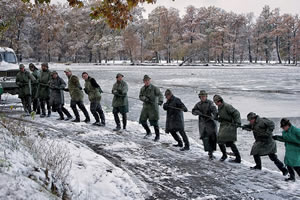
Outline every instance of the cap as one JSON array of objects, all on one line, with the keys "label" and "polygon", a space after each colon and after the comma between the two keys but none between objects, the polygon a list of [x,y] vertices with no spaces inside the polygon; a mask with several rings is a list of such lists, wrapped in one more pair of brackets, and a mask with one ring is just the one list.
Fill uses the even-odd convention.
[{"label": "cap", "polygon": [[71,72],[70,68],[67,68],[63,71],[66,72]]},{"label": "cap", "polygon": [[281,129],[282,128],[285,126],[291,126],[291,125],[290,121],[286,118],[282,118],[280,122]]},{"label": "cap", "polygon": [[124,77],[124,75],[120,73],[119,72],[116,76],[116,78],[120,77],[120,76]]},{"label": "cap", "polygon": [[52,71],[51,74],[51,76],[55,74],[59,74],[55,71]]},{"label": "cap", "polygon": [[214,102],[223,101],[223,98],[219,95],[215,95],[213,98],[213,100]]},{"label": "cap", "polygon": [[173,95],[171,90],[169,89],[168,88],[165,92],[165,96]]},{"label": "cap", "polygon": [[44,66],[48,68],[48,63],[42,63],[41,66]]},{"label": "cap", "polygon": [[257,117],[257,114],[253,112],[250,112],[249,114],[248,112],[247,119],[249,121]]},{"label": "cap", "polygon": [[24,64],[20,64],[19,67],[19,69],[24,68],[25,68]]},{"label": "cap", "polygon": [[143,81],[144,80],[145,81],[146,80],[150,80],[151,79],[148,75],[144,75]]},{"label": "cap", "polygon": [[208,95],[206,91],[205,90],[201,90],[199,94],[198,93],[199,97],[202,96],[207,96]]}]

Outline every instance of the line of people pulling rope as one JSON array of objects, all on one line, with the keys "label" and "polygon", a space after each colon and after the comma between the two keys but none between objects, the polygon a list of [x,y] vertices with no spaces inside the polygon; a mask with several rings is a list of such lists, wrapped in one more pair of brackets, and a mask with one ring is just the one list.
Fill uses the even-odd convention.
[{"label": "line of people pulling rope", "polygon": [[[209,100],[206,90],[201,90],[199,94],[200,101],[189,111],[179,98],[173,95],[172,91],[168,88],[165,92],[166,103],[164,103],[162,94],[159,88],[153,85],[149,76],[145,75],[143,79],[144,84],[139,93],[139,98],[136,98],[127,96],[128,90],[128,84],[123,80],[124,76],[118,72],[111,93],[113,96],[112,104],[114,117],[116,125],[115,131],[121,130],[121,123],[119,113],[122,117],[122,128],[126,129],[127,124],[128,102],[128,98],[136,99],[143,102],[143,107],[140,115],[139,122],[146,131],[145,139],[150,138],[152,135],[149,125],[154,127],[155,136],[154,141],[159,141],[160,137],[159,120],[159,106],[163,106],[163,109],[167,112],[165,132],[171,134],[177,143],[173,146],[180,147],[182,152],[190,149],[189,141],[184,129],[184,117],[183,112],[189,112],[198,117],[200,138],[203,142],[204,148],[211,160],[215,159],[213,153],[218,145],[222,153],[221,162],[225,161],[228,157],[226,147],[230,147],[236,159],[229,160],[229,162],[237,163],[241,163],[241,157],[238,149],[235,143],[237,140],[237,129],[242,128],[243,130],[252,131],[255,140],[250,153],[253,157],[256,165],[250,168],[253,170],[262,170],[261,156],[268,156],[280,170],[285,177],[289,172],[289,178],[284,179],[287,181],[295,181],[295,170],[300,177],[300,130],[291,124],[289,120],[285,118],[281,120],[280,125],[283,130],[282,136],[276,135],[274,137],[273,132],[275,126],[274,122],[269,119],[259,116],[251,111],[246,117],[250,124],[242,125],[239,111],[231,105],[225,102],[220,95],[214,95],[213,101]],[[85,117],[84,122],[89,123],[90,119],[89,114],[84,105],[83,100],[84,95],[83,91],[87,94],[90,102],[90,110],[96,120],[92,125],[105,126],[105,116],[100,103],[101,99],[101,93],[104,93],[95,79],[89,76],[87,72],[82,72],[82,78],[86,81],[82,90],[78,77],[72,74],[72,71],[68,68],[64,70],[65,74],[68,78],[68,83],[67,88],[65,81],[54,71],[50,73],[47,62],[41,65],[41,72],[36,68],[34,64],[30,63],[29,68],[32,73],[26,71],[24,65],[20,63],[20,70],[16,78],[16,83],[19,87],[19,97],[22,101],[23,106],[27,115],[32,114],[31,101],[33,102],[33,111],[40,115],[40,117],[51,117],[51,111],[56,111],[60,114],[58,120],[71,120],[72,116],[64,106],[64,91],[69,92],[71,99],[70,105],[76,118],[71,122],[80,122],[80,116],[78,112],[77,107],[84,113]],[[281,162],[276,155],[277,149],[275,140],[285,142],[285,154],[284,163]],[[46,116],[45,104],[47,107],[48,112]],[[216,122],[220,123],[219,130]]]}]

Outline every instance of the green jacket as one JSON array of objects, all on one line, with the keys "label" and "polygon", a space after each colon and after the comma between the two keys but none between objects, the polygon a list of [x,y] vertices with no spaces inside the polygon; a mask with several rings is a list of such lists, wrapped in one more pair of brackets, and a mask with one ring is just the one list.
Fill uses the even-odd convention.
[{"label": "green jacket", "polygon": [[86,79],[85,81],[85,85],[83,86],[85,86],[84,90],[85,92],[88,96],[90,102],[100,102],[101,100],[101,95],[100,91],[102,92],[101,88],[100,87],[97,83],[94,78],[88,77],[87,81]]},{"label": "green jacket", "polygon": [[218,143],[220,143],[233,142],[237,140],[237,128],[241,123],[240,112],[231,105],[224,102],[223,103],[222,105],[218,107],[218,119],[220,123],[219,133],[218,134],[217,139]]},{"label": "green jacket", "polygon": [[142,102],[143,100],[143,106],[142,111],[140,117],[140,123],[143,123],[147,121],[148,118],[151,121],[158,121],[159,119],[159,109],[158,105],[163,103],[163,96],[159,88],[151,84],[148,87],[144,86],[142,87],[140,91],[139,98]]},{"label": "green jacket", "polygon": [[72,76],[68,77],[68,88],[71,98],[71,100],[76,101],[83,101],[83,95],[82,88],[80,84],[79,79],[77,76],[73,75],[70,75]]},{"label": "green jacket", "polygon": [[50,97],[50,93],[49,82],[51,79],[51,72],[48,70],[44,71],[41,71],[39,81],[38,91],[38,95],[40,99],[49,99]]},{"label": "green jacket", "polygon": [[37,80],[33,81],[32,80],[31,86],[32,84],[32,97],[33,99],[38,98],[38,89],[39,81],[40,73],[38,69],[35,69],[32,73],[32,74],[35,78]]},{"label": "green jacket", "polygon": [[29,73],[31,72],[25,71],[23,72],[19,71],[16,76],[16,85],[18,85],[19,89],[19,98],[23,98],[27,96],[31,96],[32,94],[32,87],[31,82],[33,82],[37,80]]},{"label": "green jacket", "polygon": [[263,156],[275,153],[277,152],[276,143],[273,139],[272,137],[273,135],[273,131],[275,127],[274,122],[266,118],[260,118],[258,115],[255,122],[253,125],[250,124],[243,127],[248,128],[245,130],[252,130],[254,135],[255,141],[252,147],[252,149],[250,155],[256,155]]},{"label": "green jacket", "polygon": [[[285,155],[284,162],[287,166],[296,167],[300,167],[300,134],[300,129],[293,126],[292,126],[287,130],[289,131],[284,131],[282,132],[282,136],[285,141],[287,141],[285,144]],[[292,143],[296,143],[297,144],[292,144]],[[298,144],[299,144],[299,145],[295,145]]]},{"label": "green jacket", "polygon": [[128,99],[127,94],[128,90],[128,86],[126,82],[122,80],[123,81],[118,82],[118,81],[113,85],[112,92],[114,95],[112,103],[113,108],[114,107],[120,107],[125,106],[128,113]]}]

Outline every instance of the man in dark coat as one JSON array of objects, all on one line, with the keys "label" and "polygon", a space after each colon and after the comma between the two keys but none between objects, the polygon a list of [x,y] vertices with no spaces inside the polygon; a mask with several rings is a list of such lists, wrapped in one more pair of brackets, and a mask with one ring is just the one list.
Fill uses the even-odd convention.
[{"label": "man in dark coat", "polygon": [[16,78],[16,84],[19,88],[19,98],[21,99],[23,106],[25,112],[28,117],[31,112],[31,104],[32,90],[32,86],[31,82],[35,82],[36,80],[29,72],[25,70],[25,66],[22,64],[21,63],[19,67],[20,71],[17,73]]},{"label": "man in dark coat", "polygon": [[280,171],[282,171],[283,175],[287,175],[288,174],[288,170],[284,167],[284,165],[278,158],[276,154],[277,150],[276,145],[276,143],[272,137],[273,135],[273,131],[275,127],[274,122],[266,118],[260,118],[259,116],[252,112],[251,112],[247,115],[247,119],[250,123],[247,125],[243,125],[242,129],[249,131],[253,131],[255,141],[252,147],[251,151],[251,155],[253,155],[256,166],[249,168],[255,170],[260,170],[262,169],[262,165],[260,156],[264,156],[268,155],[271,160],[273,161]]},{"label": "man in dark coat", "polygon": [[112,94],[114,95],[112,103],[114,117],[116,125],[116,127],[113,131],[117,131],[121,129],[120,121],[119,117],[119,113],[121,113],[122,117],[123,125],[123,129],[126,129],[127,121],[128,105],[128,99],[127,94],[128,90],[128,86],[127,84],[123,79],[124,76],[122,74],[118,73],[116,76],[117,81],[116,82],[113,86],[112,90]]},{"label": "man in dark coat", "polygon": [[71,101],[70,104],[76,118],[76,119],[71,122],[80,122],[80,116],[76,106],[78,106],[80,109],[84,114],[86,118],[84,121],[84,122],[88,123],[90,122],[90,118],[88,112],[85,107],[83,103],[83,95],[82,88],[80,84],[79,79],[77,76],[73,75],[71,70],[68,68],[64,71],[68,79],[68,88],[64,90],[69,92],[71,97]]},{"label": "man in dark coat", "polygon": [[198,115],[199,117],[199,127],[200,139],[202,139],[205,151],[208,151],[209,158],[212,159],[214,158],[213,153],[216,149],[217,135],[216,136],[217,131],[217,127],[215,122],[214,119],[216,118],[217,114],[217,109],[212,101],[207,99],[207,91],[203,90],[199,92],[199,97],[201,101],[196,104],[192,110],[192,114],[194,115]]},{"label": "man in dark coat", "polygon": [[155,133],[156,135],[154,141],[159,141],[160,137],[159,126],[158,127],[159,113],[159,108],[158,106],[163,104],[163,96],[159,88],[151,84],[151,78],[147,75],[145,75],[143,79],[144,85],[141,89],[139,95],[139,99],[143,102],[143,106],[140,117],[139,122],[143,126],[146,131],[146,134],[144,138],[149,138],[152,134],[149,127],[147,123],[147,120],[149,120],[151,126],[154,126]]},{"label": "man in dark coat", "polygon": [[67,116],[67,118],[66,120],[72,119],[72,117],[68,110],[65,108],[64,107],[64,90],[66,86],[66,84],[64,80],[60,77],[59,77],[57,72],[55,71],[54,70],[51,74],[52,77],[50,81],[49,80],[50,94],[50,105],[52,106],[52,110],[55,112],[56,111],[58,112],[60,116],[57,120],[64,120],[64,112]]},{"label": "man in dark coat", "polygon": [[[178,144],[177,144],[173,146],[179,147],[183,147],[182,141],[183,140],[184,144],[184,148],[181,149],[181,151],[189,150],[189,143],[188,138],[184,130],[184,120],[183,111],[187,113],[188,110],[184,104],[183,104],[179,98],[175,97],[169,89],[168,88],[165,92],[165,96],[167,100],[167,102],[163,104],[163,109],[167,111],[166,126],[166,130],[165,128],[166,133],[170,133]],[[181,135],[182,139],[180,138],[176,132],[177,132]]]},{"label": "man in dark coat", "polygon": [[230,162],[237,163],[241,163],[241,157],[237,147],[234,142],[237,141],[237,128],[241,126],[241,119],[239,111],[236,109],[231,105],[224,102],[223,98],[219,95],[215,95],[213,98],[214,102],[218,107],[218,115],[217,119],[220,123],[219,133],[218,133],[217,137],[217,141],[219,145],[219,147],[223,155],[222,156],[220,160],[221,161],[225,161],[227,158],[226,147],[230,147],[236,158],[233,160],[228,161]]},{"label": "man in dark coat", "polygon": [[35,81],[31,83],[32,85],[32,97],[33,111],[37,113],[35,114],[40,114],[40,104],[38,96],[38,89],[40,73],[39,71],[33,63],[30,63],[29,66],[30,71],[31,71],[33,76],[35,77],[36,81]]},{"label": "man in dark coat", "polygon": [[49,99],[50,101],[50,89],[48,84],[51,78],[51,73],[48,68],[48,63],[42,63],[41,67],[42,69],[41,74],[40,72],[38,91],[39,99],[41,107],[42,112],[40,116],[41,117],[45,117],[46,115],[45,104],[47,104],[47,108],[48,112],[47,118],[51,116],[51,109]]},{"label": "man in dark coat", "polygon": [[[82,77],[85,81],[85,86],[84,90],[85,92],[88,96],[90,103],[90,110],[94,117],[96,121],[93,125],[101,126],[105,126],[105,116],[100,103],[101,99],[101,93],[103,92],[101,88],[98,84],[95,79],[89,76],[87,72],[83,72],[82,75]],[[101,118],[101,122],[100,124],[100,120]]]}]

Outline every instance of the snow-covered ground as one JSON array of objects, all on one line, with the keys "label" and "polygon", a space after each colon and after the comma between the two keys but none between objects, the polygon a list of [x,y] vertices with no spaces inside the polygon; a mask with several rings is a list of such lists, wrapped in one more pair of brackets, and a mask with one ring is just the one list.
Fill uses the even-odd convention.
[{"label": "snow-covered ground", "polygon": [[[49,140],[57,141],[70,152],[72,164],[68,181],[73,199],[300,199],[300,181],[293,183],[285,183],[282,175],[267,158],[263,158],[264,169],[260,172],[248,170],[253,165],[253,161],[249,154],[253,140],[252,134],[240,130],[237,144],[242,153],[243,162],[239,165],[208,160],[198,136],[197,119],[189,113],[185,115],[187,132],[190,137],[191,145],[191,150],[187,152],[181,152],[172,145],[173,141],[170,135],[163,134],[160,142],[156,143],[143,139],[144,131],[137,122],[142,104],[138,101],[130,98],[130,109],[128,130],[118,133],[111,132],[115,125],[111,112],[111,104],[112,96],[108,94],[103,94],[102,103],[106,111],[107,123],[106,128],[96,127],[84,123],[74,124],[55,120],[58,116],[55,112],[51,118],[25,118],[33,123],[25,123],[33,130],[32,134],[43,132]],[[298,104],[300,89],[298,82],[300,73],[300,68],[280,66],[258,66],[192,67],[162,66],[151,67],[131,66],[112,66],[73,64],[68,66],[60,64],[50,64],[50,70],[57,70],[60,76],[66,80],[63,70],[67,67],[71,68],[74,74],[80,76],[83,71],[87,71],[90,75],[96,78],[104,91],[109,93],[114,82],[116,73],[122,72],[129,85],[129,96],[137,98],[144,74],[151,75],[154,84],[160,87],[163,92],[167,88],[171,88],[176,96],[180,97],[190,110],[198,100],[198,93],[200,89],[206,89],[209,93],[211,99],[214,94],[221,94],[227,102],[231,103],[240,110],[244,123],[248,112],[253,111],[263,116],[269,117],[276,122],[276,134],[280,134],[279,123],[280,117],[290,117],[293,123],[300,127],[300,112]],[[31,199],[43,199],[56,198],[39,189],[39,186],[26,176],[28,171],[34,166],[38,166],[35,160],[28,155],[28,160],[14,155],[24,151],[19,150],[6,153],[6,160],[10,160],[12,167],[1,168],[1,192],[0,199],[5,199],[7,193],[12,200],[16,196],[23,200],[27,196],[19,197],[27,190],[33,193],[38,190],[37,194]],[[278,143],[279,158],[283,161],[284,149],[283,144]],[[161,109],[160,127],[164,128],[165,114]],[[19,112],[6,110],[13,116],[19,117]],[[11,188],[23,187],[23,193]],[[15,102],[7,105],[7,109],[11,105],[16,106]],[[66,92],[66,103],[70,97]],[[86,106],[89,102],[85,97]],[[218,159],[221,153],[216,153]],[[13,101],[18,100],[13,96]]]}]

